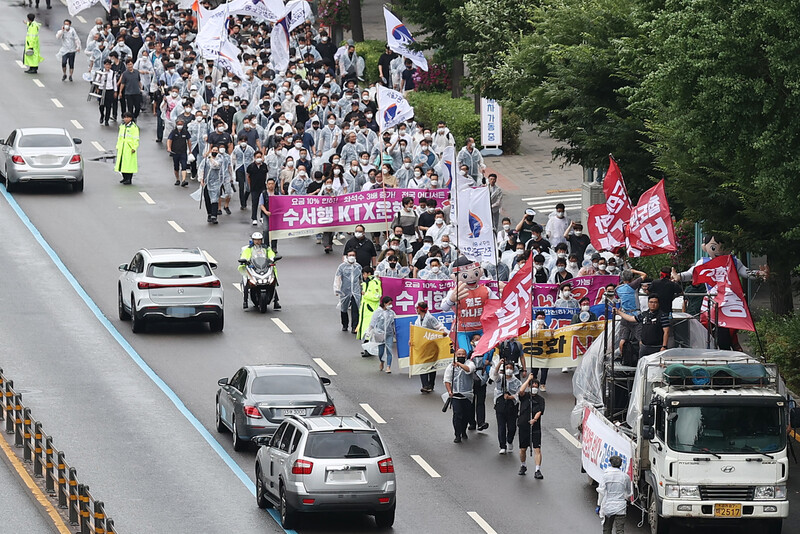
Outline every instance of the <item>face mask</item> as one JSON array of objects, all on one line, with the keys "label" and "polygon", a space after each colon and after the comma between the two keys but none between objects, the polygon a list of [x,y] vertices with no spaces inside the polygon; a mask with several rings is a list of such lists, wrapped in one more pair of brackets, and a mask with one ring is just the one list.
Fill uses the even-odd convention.
[{"label": "face mask", "polygon": [[[541,264],[535,264],[535,267],[537,271],[541,271],[543,269],[543,265]],[[522,251],[517,251],[520,252]]]},{"label": "face mask", "polygon": [[363,232],[356,232],[355,231],[354,236],[359,239],[365,236]]},{"label": "face mask", "polygon": [[508,224],[504,224],[503,226],[503,230],[507,232],[510,230],[511,226]]},{"label": "face mask", "polygon": [[422,149],[423,152],[427,152],[429,151],[429,147],[425,146],[423,146]]},{"label": "face mask", "polygon": [[569,299],[571,296],[571,292],[567,290],[562,292],[562,297],[566,299]]},{"label": "face mask", "polygon": [[286,124],[286,120],[284,119],[280,119],[279,122],[281,125],[285,125]]},{"label": "face mask", "polygon": [[390,310],[394,307],[393,306],[389,304],[388,303],[385,307],[385,309]]},{"label": "face mask", "polygon": [[326,37],[321,37],[321,41],[322,43],[326,43],[328,40],[328,38]]},{"label": "face mask", "polygon": [[463,177],[466,176],[466,171],[461,170],[460,172],[459,170],[459,175]]},{"label": "face mask", "polygon": [[584,312],[588,312],[590,308],[591,307],[587,305],[583,305],[582,307],[581,305],[581,311]]},{"label": "face mask", "polygon": [[176,129],[179,131],[181,131],[183,129],[183,125],[176,125]]},{"label": "face mask", "polygon": [[556,212],[556,216],[559,218],[563,218],[564,216],[564,212]]},{"label": "face mask", "polygon": [[252,128],[252,125],[248,123],[247,123],[243,125],[244,127],[244,129],[248,130]]},{"label": "face mask", "polygon": [[577,262],[569,262],[569,267],[575,269],[573,268],[577,268]]},{"label": "face mask", "polygon": [[599,264],[598,269],[601,271],[606,271],[607,267],[605,264]]},{"label": "face mask", "polygon": [[530,390],[531,394],[533,395],[537,395],[539,392],[539,388],[537,387],[532,387]]},{"label": "face mask", "polygon": [[206,83],[206,88],[210,89],[214,86],[213,85],[212,83]]},{"label": "face mask", "polygon": [[366,165],[368,162],[368,158],[361,158],[360,160],[362,164],[362,165]]},{"label": "face mask", "polygon": [[460,357],[457,357],[456,359],[458,363],[463,364],[465,363],[466,359],[466,357],[462,357],[464,356]]},{"label": "face mask", "polygon": [[444,134],[445,131],[444,128],[439,128],[437,131],[439,135]]},{"label": "face mask", "polygon": [[450,243],[448,242],[442,242],[441,246],[443,250],[448,250],[450,247]]},{"label": "face mask", "polygon": [[287,167],[290,168],[294,167],[294,162],[292,161],[287,161],[286,164]]},{"label": "face mask", "polygon": [[347,256],[346,259],[347,262],[351,264],[355,263],[356,259],[355,256]]},{"label": "face mask", "polygon": [[204,119],[203,118],[202,116],[196,116],[195,121],[199,123],[200,122]]},{"label": "face mask", "polygon": [[405,129],[401,129],[400,131],[399,129],[399,134],[400,136],[404,136],[406,134],[406,130]]},{"label": "face mask", "polygon": [[174,68],[170,68],[169,71],[170,74],[174,74],[175,73],[175,69]]},{"label": "face mask", "polygon": [[543,319],[537,319],[536,322],[538,327],[541,328],[545,327],[545,320]]},{"label": "face mask", "polygon": [[557,266],[557,270],[559,273],[563,273],[566,269],[566,267],[564,266]]},{"label": "face mask", "polygon": [[557,256],[559,258],[566,258],[567,256],[567,254],[565,253],[558,253]]},{"label": "face mask", "polygon": [[255,158],[255,162],[260,164],[261,163],[263,162],[263,158]]},{"label": "face mask", "polygon": [[411,213],[413,210],[413,206],[409,206],[411,207],[406,207],[404,208],[406,212]]},{"label": "face mask", "polygon": [[438,185],[438,180],[431,180],[431,186],[435,187],[436,186]]},{"label": "face mask", "polygon": [[295,143],[295,148],[299,150],[302,146],[302,143]]},{"label": "face mask", "polygon": [[444,220],[440,218],[438,218],[435,220],[435,224],[439,226],[443,225],[444,224]]},{"label": "face mask", "polygon": [[396,251],[399,250],[399,246],[397,245],[391,245],[391,249]]},{"label": "face mask", "polygon": [[172,92],[171,94],[172,98],[177,98],[178,96],[178,92]]},{"label": "face mask", "polygon": [[217,130],[219,133],[223,133],[225,130],[224,126],[219,126],[218,128],[217,126]]},{"label": "face mask", "polygon": [[596,262],[592,262],[592,267],[596,269],[598,268],[598,263]]},{"label": "face mask", "polygon": [[433,273],[438,273],[440,271],[440,267],[438,266],[434,266],[430,268]]},{"label": "face mask", "polygon": [[216,152],[211,152],[210,154],[212,158],[215,158],[216,157],[218,153]]},{"label": "face mask", "polygon": [[219,149],[220,154],[226,154],[226,149],[223,147]]},{"label": "face mask", "polygon": [[576,231],[574,231],[574,235],[578,237],[580,237],[582,235],[582,231],[578,230]]},{"label": "face mask", "polygon": [[421,175],[421,171],[415,171],[414,174],[415,177],[420,177]]},{"label": "face mask", "polygon": [[[389,262],[389,265],[391,269],[395,269],[397,265],[397,264],[396,260],[395,262]],[[392,248],[396,250],[397,247],[394,247]]]},{"label": "face mask", "polygon": [[513,374],[513,370],[511,369],[507,369],[505,370],[505,374],[507,377],[511,377]]},{"label": "face mask", "polygon": [[609,273],[613,273],[616,272],[617,268],[616,266],[608,266],[607,270]]},{"label": "face mask", "polygon": [[330,190],[329,191],[333,189],[333,188],[332,184],[325,184],[325,186],[326,190]]},{"label": "face mask", "polygon": [[247,142],[241,142],[240,141],[239,146],[243,149],[247,146]]}]

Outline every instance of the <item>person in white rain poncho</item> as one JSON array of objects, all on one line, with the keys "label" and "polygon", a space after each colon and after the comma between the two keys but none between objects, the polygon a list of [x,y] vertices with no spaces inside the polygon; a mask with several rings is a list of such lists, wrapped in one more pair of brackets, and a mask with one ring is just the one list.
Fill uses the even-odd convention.
[{"label": "person in white rain poncho", "polygon": [[391,373],[391,367],[393,355],[392,351],[395,335],[395,314],[392,310],[392,298],[388,296],[383,296],[381,300],[380,306],[372,315],[368,329],[367,336],[369,340],[378,344],[378,354],[380,361],[379,370],[384,370],[384,362],[386,373]]},{"label": "person in white rain poncho", "polygon": [[356,255],[355,251],[349,251],[346,256],[345,260],[337,269],[334,279],[333,287],[335,295],[339,297],[340,301],[338,307],[341,313],[342,331],[347,331],[349,326],[352,325],[352,332],[355,333],[358,323],[361,293],[362,268],[356,261]]}]

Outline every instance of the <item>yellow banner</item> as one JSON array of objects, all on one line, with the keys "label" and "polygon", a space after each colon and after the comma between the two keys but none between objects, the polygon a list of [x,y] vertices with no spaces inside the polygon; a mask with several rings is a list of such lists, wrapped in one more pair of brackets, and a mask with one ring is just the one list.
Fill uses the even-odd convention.
[{"label": "yellow banner", "polygon": [[522,344],[527,363],[534,368],[553,368],[574,367],[578,365],[579,357],[583,355],[594,340],[600,337],[604,329],[604,322],[596,321],[565,326],[554,330],[548,329],[542,329],[528,335],[522,335],[516,339]]},{"label": "yellow banner", "polygon": [[422,374],[445,368],[453,357],[451,350],[451,341],[449,337],[437,331],[411,325],[410,329],[409,352],[409,376]]}]

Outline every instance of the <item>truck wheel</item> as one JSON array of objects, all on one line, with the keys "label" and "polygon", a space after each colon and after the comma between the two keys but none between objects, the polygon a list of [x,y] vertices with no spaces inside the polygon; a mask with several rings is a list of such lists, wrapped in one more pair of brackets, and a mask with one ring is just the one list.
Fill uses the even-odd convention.
[{"label": "truck wheel", "polygon": [[650,528],[650,534],[669,534],[670,527],[669,520],[658,515],[657,497],[655,492],[651,489],[649,493],[648,504],[648,521]]}]

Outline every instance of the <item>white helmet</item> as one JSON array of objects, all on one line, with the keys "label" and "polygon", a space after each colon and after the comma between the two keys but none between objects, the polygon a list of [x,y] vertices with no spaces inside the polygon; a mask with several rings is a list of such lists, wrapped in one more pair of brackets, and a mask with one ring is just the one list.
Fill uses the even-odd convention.
[{"label": "white helmet", "polygon": [[251,236],[251,238],[253,241],[258,240],[263,240],[263,234],[260,232],[254,232]]}]

